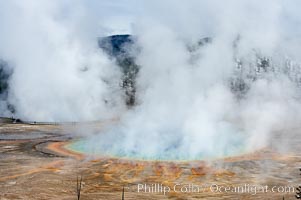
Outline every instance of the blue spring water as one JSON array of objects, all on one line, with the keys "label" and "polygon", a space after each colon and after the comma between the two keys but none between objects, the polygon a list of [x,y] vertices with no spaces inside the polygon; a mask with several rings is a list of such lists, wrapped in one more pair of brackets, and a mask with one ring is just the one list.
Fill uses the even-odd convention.
[{"label": "blue spring water", "polygon": [[120,140],[113,142],[113,140],[106,137],[97,136],[79,139],[67,145],[68,149],[88,155],[96,156],[111,157],[125,158],[129,159],[146,160],[179,161],[200,160],[205,160],[214,159],[238,155],[245,153],[246,136],[237,133],[233,135],[230,138],[228,134],[223,134],[216,140],[214,145],[218,151],[206,151],[200,152],[193,154],[189,153],[185,148],[179,148],[179,145],[174,141],[169,145],[165,147],[160,148],[160,150],[152,152],[144,151],[140,147],[127,149],[125,140],[124,143]]}]

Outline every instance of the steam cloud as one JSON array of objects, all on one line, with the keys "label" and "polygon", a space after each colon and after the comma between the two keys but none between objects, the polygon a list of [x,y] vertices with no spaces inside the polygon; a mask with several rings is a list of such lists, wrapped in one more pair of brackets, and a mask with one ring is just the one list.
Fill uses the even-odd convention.
[{"label": "steam cloud", "polygon": [[[137,105],[123,114],[119,123],[102,133],[89,137],[83,147],[88,151],[97,151],[125,156],[140,156],[146,158],[178,159],[223,156],[237,152],[267,146],[273,133],[280,131],[287,131],[297,126],[300,119],[300,91],[301,69],[299,65],[300,57],[300,16],[298,10],[299,1],[228,1],[224,3],[217,1],[195,1],[155,0],[142,4],[136,1],[120,1],[120,6],[129,9],[126,18],[132,20],[131,33],[137,37],[137,44],[141,49],[135,60],[140,67],[137,79]],[[43,4],[36,1],[21,3],[17,1],[10,3],[1,1],[0,24],[1,24],[0,55],[14,64],[14,72],[10,82],[9,100],[15,104],[18,115],[24,118],[42,120],[92,120],[107,116],[113,116],[124,111],[122,100],[123,96],[118,87],[120,76],[118,69],[103,53],[97,50],[95,39],[100,33],[96,31],[97,20],[104,22],[99,27],[107,31],[113,27],[106,27],[103,16],[94,11],[96,2],[90,1],[88,6],[59,1],[43,1]],[[202,46],[195,46],[200,38],[211,36],[212,42]],[[266,60],[270,64],[265,68],[257,68]],[[117,5],[109,5],[114,7],[113,12],[120,9]],[[98,5],[101,13],[103,5]]]},{"label": "steam cloud", "polygon": [[79,2],[63,1],[30,1],[1,1],[0,23],[1,27],[0,44],[0,52],[1,58],[8,62],[13,68],[13,74],[10,80],[9,87],[8,101],[15,106],[16,116],[26,120],[47,121],[69,121],[94,120],[109,117],[115,111],[120,109],[120,92],[118,88],[119,70],[97,47],[96,31],[90,23],[90,17],[85,15],[87,11]]}]

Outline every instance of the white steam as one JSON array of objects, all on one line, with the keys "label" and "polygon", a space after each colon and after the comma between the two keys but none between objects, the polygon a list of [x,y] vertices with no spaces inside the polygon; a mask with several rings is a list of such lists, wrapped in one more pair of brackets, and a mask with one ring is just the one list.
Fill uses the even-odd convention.
[{"label": "white steam", "polygon": [[[181,1],[153,1],[145,7],[145,17],[139,20],[134,28],[134,34],[138,36],[138,44],[142,49],[136,62],[141,66],[138,77],[138,106],[123,117],[119,125],[90,139],[80,147],[89,152],[113,153],[117,155],[156,159],[197,159],[207,157],[223,156],[240,153],[248,150],[263,147],[269,144],[271,134],[278,131],[288,131],[292,128],[297,126],[300,119],[300,90],[288,74],[284,73],[286,55],[292,56],[296,60],[300,60],[291,41],[297,41],[295,32],[293,32],[296,21],[290,21],[289,17],[299,19],[295,12],[291,12],[290,6],[282,1],[251,1],[232,1],[222,4],[218,1],[189,1],[189,3]],[[229,85],[229,80],[234,76],[237,65],[237,58],[243,62],[242,78],[246,78],[257,71],[244,72],[256,67],[258,60],[256,54],[268,57],[274,71],[255,75],[257,80],[244,80],[250,84],[247,93],[238,98]],[[187,44],[196,42],[203,36],[213,36],[213,42],[192,53],[187,51]],[[233,46],[238,37],[237,47]],[[296,70],[290,75],[298,75]]]},{"label": "white steam", "polygon": [[[254,148],[258,148],[268,145],[270,136],[277,131],[288,130],[297,126],[300,119],[300,89],[295,76],[300,68],[298,64],[291,74],[284,73],[287,66],[284,65],[288,57],[298,63],[300,59],[299,38],[301,32],[299,28],[301,20],[297,7],[298,1],[285,2],[280,0],[256,1],[229,0],[226,4],[216,0],[204,1],[194,0],[186,1],[168,0],[164,1],[154,0],[139,4],[139,10],[130,17],[134,20],[131,33],[137,37],[137,44],[141,49],[136,61],[140,68],[137,79],[137,106],[123,115],[118,125],[89,139],[83,146],[87,151],[98,151],[126,156],[139,156],[147,158],[178,159],[223,156]],[[40,5],[37,1],[21,5],[17,1],[6,7],[7,12],[1,14],[1,40],[0,55],[13,61],[16,67],[11,83],[12,92],[10,96],[21,117],[45,120],[89,120],[98,118],[109,113],[111,107],[120,109],[122,96],[114,86],[119,78],[119,72],[106,57],[96,50],[95,41],[90,41],[93,31],[88,33],[80,29],[78,22],[84,23],[97,17],[97,13],[86,21],[83,7],[68,9],[67,17],[62,14],[66,11],[58,2]],[[239,98],[231,89],[229,81],[235,74],[238,60],[242,62],[245,70],[242,76],[249,85],[248,91]],[[247,71],[258,63],[257,55],[269,58],[273,72],[259,73],[255,81],[247,76],[257,71]],[[194,44],[202,38],[208,36],[214,38],[211,43],[189,52],[187,47]],[[105,105],[103,99],[108,96],[110,102],[114,101],[111,106]],[[128,7],[135,7],[138,1],[128,1]],[[110,87],[102,82],[103,78],[113,83]],[[87,72],[81,73],[81,66],[90,68]],[[11,19],[8,24],[7,18]]]},{"label": "white steam", "polygon": [[90,18],[86,15],[88,11],[77,1],[41,1],[30,0],[26,1],[1,1],[0,10],[0,23],[1,27],[0,40],[0,57],[14,66],[14,72],[10,82],[9,102],[15,106],[16,116],[26,120],[47,121],[64,121],[95,120],[108,117],[120,108],[120,93],[118,88],[119,80],[119,70],[100,50],[97,46],[97,37],[96,28],[97,24],[91,25]]}]

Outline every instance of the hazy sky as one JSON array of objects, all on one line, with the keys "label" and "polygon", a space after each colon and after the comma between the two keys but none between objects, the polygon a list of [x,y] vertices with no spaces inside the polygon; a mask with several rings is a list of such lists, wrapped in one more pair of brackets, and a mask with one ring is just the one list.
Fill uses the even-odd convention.
[{"label": "hazy sky", "polygon": [[101,27],[107,29],[107,34],[124,33],[131,33],[132,26],[137,17],[143,15],[142,8],[142,1],[136,0],[115,0],[117,1],[105,0],[98,1],[96,0],[92,0],[90,1],[86,1],[86,5],[89,10],[97,17],[103,20],[99,21]]}]

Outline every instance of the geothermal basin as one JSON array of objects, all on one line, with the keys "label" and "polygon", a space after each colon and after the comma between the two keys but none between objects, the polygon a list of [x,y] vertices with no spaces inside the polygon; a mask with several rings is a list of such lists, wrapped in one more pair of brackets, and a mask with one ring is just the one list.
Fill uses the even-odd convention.
[{"label": "geothermal basin", "polygon": [[[271,193],[260,192],[253,194],[247,192],[241,193],[229,192],[231,193],[209,191],[210,185],[215,184],[222,186],[261,185],[271,187],[275,186],[279,187],[294,186],[300,185],[299,167],[301,166],[300,143],[298,136],[300,129],[289,131],[290,137],[287,137],[288,132],[275,134],[270,143],[267,147],[251,152],[243,152],[238,149],[231,155],[224,155],[210,159],[200,158],[175,157],[171,159],[164,157],[147,157],[143,155],[123,156],[111,152],[106,154],[96,151],[97,156],[90,156],[91,152],[85,152],[86,140],[79,140],[74,136],[76,132],[92,129],[100,133],[105,123],[62,125],[14,124],[5,122],[0,125],[0,157],[1,161],[0,170],[0,199],[76,199],[76,181],[78,176],[82,176],[83,184],[81,195],[83,199],[121,199],[122,188],[125,188],[125,199],[283,199],[293,199],[295,193],[287,191]],[[182,186],[191,185],[206,186],[202,192],[191,191],[183,192],[171,191],[166,194],[159,192],[138,192],[138,184],[150,185],[155,184],[161,184],[171,188],[178,183]],[[281,149],[279,141],[284,141],[291,148]]]}]

